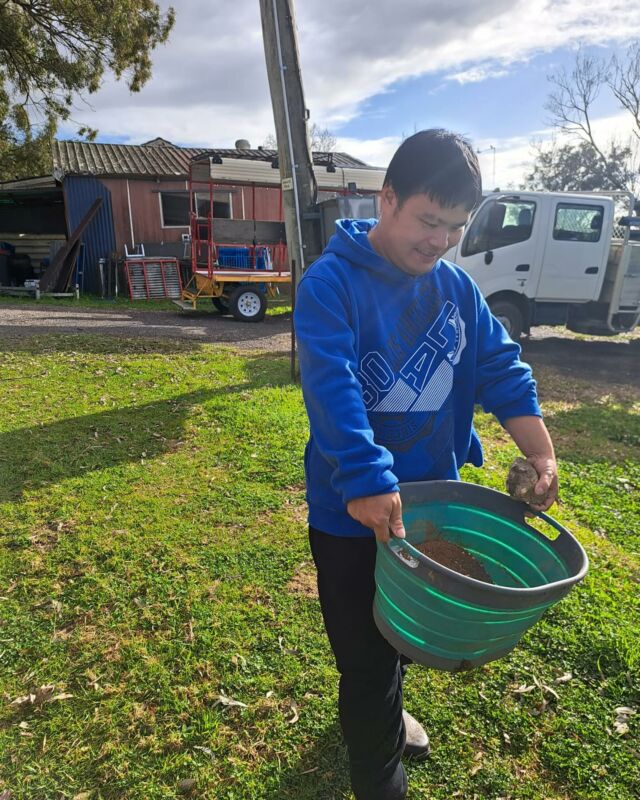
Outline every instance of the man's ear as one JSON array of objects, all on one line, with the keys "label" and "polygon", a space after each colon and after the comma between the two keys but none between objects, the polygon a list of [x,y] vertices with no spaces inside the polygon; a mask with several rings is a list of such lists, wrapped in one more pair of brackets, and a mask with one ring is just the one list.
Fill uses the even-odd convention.
[{"label": "man's ear", "polygon": [[394,210],[397,204],[397,198],[395,192],[393,188],[390,184],[386,184],[383,188],[380,195],[381,202],[383,207],[387,208],[392,211]]}]

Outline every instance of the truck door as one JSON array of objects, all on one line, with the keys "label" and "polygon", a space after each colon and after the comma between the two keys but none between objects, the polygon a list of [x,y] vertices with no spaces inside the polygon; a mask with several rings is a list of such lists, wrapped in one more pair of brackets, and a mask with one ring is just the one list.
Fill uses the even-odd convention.
[{"label": "truck door", "polygon": [[512,291],[530,296],[529,284],[537,279],[537,264],[541,247],[538,235],[532,236],[532,232],[540,226],[537,200],[518,196],[490,198],[482,205],[472,220],[453,258],[462,267],[473,277],[486,298],[500,291]]},{"label": "truck door", "polygon": [[611,205],[579,199],[566,201],[555,201],[552,222],[546,233],[542,268],[536,294],[536,300],[581,302],[596,300],[604,278],[610,242],[604,231],[610,230]]}]

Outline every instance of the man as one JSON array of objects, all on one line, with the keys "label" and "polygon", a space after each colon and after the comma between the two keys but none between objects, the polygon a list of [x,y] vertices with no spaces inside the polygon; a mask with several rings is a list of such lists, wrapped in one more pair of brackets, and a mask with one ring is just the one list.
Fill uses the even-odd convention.
[{"label": "man", "polygon": [[407,795],[407,778],[401,762],[402,754],[427,755],[429,740],[421,726],[402,709],[402,666],[398,654],[377,631],[372,614],[376,544],[404,534],[398,482],[459,478],[458,468],[467,461],[480,466],[483,454],[472,424],[474,403],[495,414],[540,476],[535,490],[546,500],[537,507],[547,509],[557,494],[557,470],[552,443],[542,420],[530,368],[519,360],[519,349],[489,310],[473,281],[460,269],[440,257],[459,241],[470,214],[482,197],[478,160],[467,139],[435,128],[414,134],[401,145],[389,165],[380,199],[380,220],[342,220],[320,259],[305,274],[298,288],[295,316],[304,397],[310,422],[310,437],[305,453],[310,541],[317,572],[322,614],[340,675],[339,714],[349,756],[352,787],[357,800],[400,800]]}]

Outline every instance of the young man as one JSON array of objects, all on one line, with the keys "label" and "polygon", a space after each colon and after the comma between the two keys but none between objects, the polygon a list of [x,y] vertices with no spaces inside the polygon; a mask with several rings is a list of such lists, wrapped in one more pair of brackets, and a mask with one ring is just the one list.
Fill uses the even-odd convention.
[{"label": "young man", "polygon": [[481,199],[481,178],[476,156],[468,140],[443,130],[425,130],[407,139],[393,156],[383,184],[380,220],[342,220],[320,259],[305,274],[298,288],[295,315],[303,391],[312,432],[305,453],[311,549],[317,569],[319,596],[325,624],[340,674],[339,714],[349,756],[352,787],[357,800],[401,800],[407,793],[407,778],[400,759],[403,753],[427,755],[429,738],[419,724],[402,709],[402,666],[398,654],[377,631],[372,614],[376,544],[404,534],[398,482],[458,478],[461,464],[482,464],[481,446],[471,423],[475,402],[495,415],[540,475],[536,491],[549,497],[540,509],[550,506],[557,491],[557,470],[551,441],[542,420],[530,368],[519,360],[520,350],[493,316],[472,280],[460,269],[440,257],[460,239],[471,211]]}]

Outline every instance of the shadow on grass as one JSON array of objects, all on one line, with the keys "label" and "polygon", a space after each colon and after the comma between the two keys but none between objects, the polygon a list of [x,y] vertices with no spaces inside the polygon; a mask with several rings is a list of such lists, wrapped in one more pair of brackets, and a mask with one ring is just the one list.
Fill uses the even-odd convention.
[{"label": "shadow on grass", "polygon": [[311,748],[302,752],[300,760],[295,766],[284,771],[279,785],[276,790],[265,795],[265,800],[341,800],[348,795],[350,788],[346,750],[343,744],[342,734],[337,721],[323,731]]},{"label": "shadow on grass", "polygon": [[0,325],[0,353],[21,353],[36,356],[59,353],[132,356],[146,354],[170,354],[199,352],[207,340],[195,341],[183,338],[144,338],[131,332],[128,337],[101,329],[93,329],[87,332],[79,331],[75,333],[64,331],[54,333],[35,327],[13,327]]},{"label": "shadow on grass", "polygon": [[[94,471],[129,463],[140,463],[141,459],[148,461],[164,453],[176,450],[180,445],[186,421],[195,405],[264,387],[290,384],[288,366],[282,358],[270,353],[243,359],[247,382],[215,389],[203,389],[148,403],[68,418],[48,424],[31,426],[0,433],[0,502],[18,500],[23,493]],[[238,402],[245,402],[244,398],[238,398]]]},{"label": "shadow on grass", "polygon": [[36,489],[90,472],[144,459],[151,459],[178,447],[186,419],[192,407],[211,398],[215,391],[200,390],[168,399],[135,406],[70,418],[46,425],[18,429],[0,434],[0,503],[19,499],[24,491]]},{"label": "shadow on grass", "polygon": [[585,341],[554,337],[548,337],[543,339],[524,340],[522,344],[523,360],[531,364],[534,370],[537,365],[559,370],[565,375],[598,384],[623,383],[640,389],[640,375],[638,371],[640,360],[640,338],[625,340],[619,338]]}]

